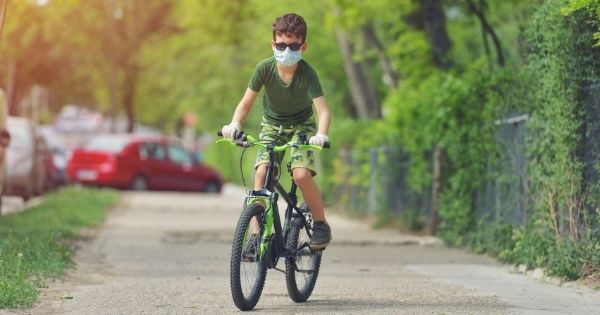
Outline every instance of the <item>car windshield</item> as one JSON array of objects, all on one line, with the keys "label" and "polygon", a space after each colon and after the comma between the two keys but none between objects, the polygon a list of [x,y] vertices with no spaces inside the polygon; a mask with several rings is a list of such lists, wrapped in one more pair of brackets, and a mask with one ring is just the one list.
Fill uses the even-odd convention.
[{"label": "car windshield", "polygon": [[91,139],[85,144],[84,149],[92,151],[102,151],[114,153],[121,151],[125,147],[129,141],[129,137],[125,136],[104,135],[102,136],[98,136]]},{"label": "car windshield", "polygon": [[47,127],[44,127],[39,129],[40,132],[44,137],[49,147],[56,151],[60,151],[64,149],[66,145],[61,137],[56,134],[52,129]]}]

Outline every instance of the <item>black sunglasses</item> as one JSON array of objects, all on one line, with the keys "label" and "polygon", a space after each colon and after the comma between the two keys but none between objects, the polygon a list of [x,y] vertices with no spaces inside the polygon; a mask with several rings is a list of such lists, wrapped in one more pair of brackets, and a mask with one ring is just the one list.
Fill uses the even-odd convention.
[{"label": "black sunglasses", "polygon": [[303,44],[297,43],[285,44],[287,43],[275,43],[275,48],[280,51],[284,51],[287,47],[289,47],[291,51],[296,51],[300,50],[300,49]]}]

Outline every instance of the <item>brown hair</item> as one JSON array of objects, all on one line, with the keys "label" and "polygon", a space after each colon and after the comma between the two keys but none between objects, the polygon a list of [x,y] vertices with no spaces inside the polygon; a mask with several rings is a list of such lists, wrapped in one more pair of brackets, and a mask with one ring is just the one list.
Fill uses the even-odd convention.
[{"label": "brown hair", "polygon": [[299,15],[293,13],[289,13],[282,16],[277,17],[275,21],[272,26],[273,28],[273,40],[275,40],[276,35],[284,35],[290,37],[294,35],[302,39],[302,43],[306,40],[307,26],[304,19]]}]

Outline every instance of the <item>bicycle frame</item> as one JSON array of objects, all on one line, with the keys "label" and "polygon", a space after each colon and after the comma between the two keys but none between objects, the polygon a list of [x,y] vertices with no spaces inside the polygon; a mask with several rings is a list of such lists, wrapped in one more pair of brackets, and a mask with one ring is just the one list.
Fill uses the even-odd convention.
[{"label": "bicycle frame", "polygon": [[[278,258],[287,258],[295,255],[296,253],[289,250],[285,247],[285,242],[289,228],[289,224],[294,213],[305,220],[304,216],[297,206],[297,186],[293,181],[289,193],[288,193],[279,182],[274,179],[275,169],[275,152],[272,145],[267,145],[267,151],[269,155],[269,163],[267,166],[267,171],[264,184],[261,190],[257,191],[252,190],[246,198],[246,206],[253,204],[260,200],[264,201],[266,205],[264,228],[262,240],[259,249],[259,259],[264,259],[271,241],[271,234],[275,238],[273,243],[275,252]],[[287,204],[284,220],[284,224],[282,228],[278,204],[279,196],[283,197]]]},{"label": "bicycle frame", "polygon": [[[285,243],[288,236],[289,225],[293,217],[299,217],[306,222],[307,218],[303,212],[297,205],[297,185],[293,181],[289,193],[283,187],[275,178],[275,153],[284,151],[290,147],[294,147],[299,148],[304,147],[319,151],[323,147],[306,144],[306,137],[300,137],[300,143],[287,143],[282,146],[275,146],[272,144],[262,144],[254,138],[242,132],[234,140],[222,139],[216,142],[226,141],[233,145],[245,147],[258,146],[265,148],[269,156],[269,161],[263,186],[259,191],[251,190],[245,200],[245,206],[252,205],[259,201],[265,202],[264,222],[260,222],[264,229],[258,255],[259,260],[271,258],[275,261],[267,261],[268,268],[275,268],[278,259],[282,257],[286,258],[295,257],[298,249],[287,249]],[[284,224],[282,228],[278,205],[277,203],[280,196],[286,201],[287,205],[284,219]],[[292,174],[291,165],[288,163],[288,171]],[[275,257],[266,257],[271,253],[275,253]],[[326,143],[324,148],[328,148],[330,143]],[[310,237],[310,230],[305,227],[306,230]],[[271,241],[274,247],[270,247]],[[270,239],[273,234],[274,240]]]}]

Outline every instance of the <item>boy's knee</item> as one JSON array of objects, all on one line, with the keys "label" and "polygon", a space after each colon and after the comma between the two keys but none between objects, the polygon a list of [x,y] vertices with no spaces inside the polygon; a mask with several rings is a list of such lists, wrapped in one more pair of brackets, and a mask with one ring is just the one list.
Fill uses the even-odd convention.
[{"label": "boy's knee", "polygon": [[295,183],[299,186],[301,186],[312,181],[312,176],[311,171],[305,168],[297,168],[293,170],[293,179]]}]

